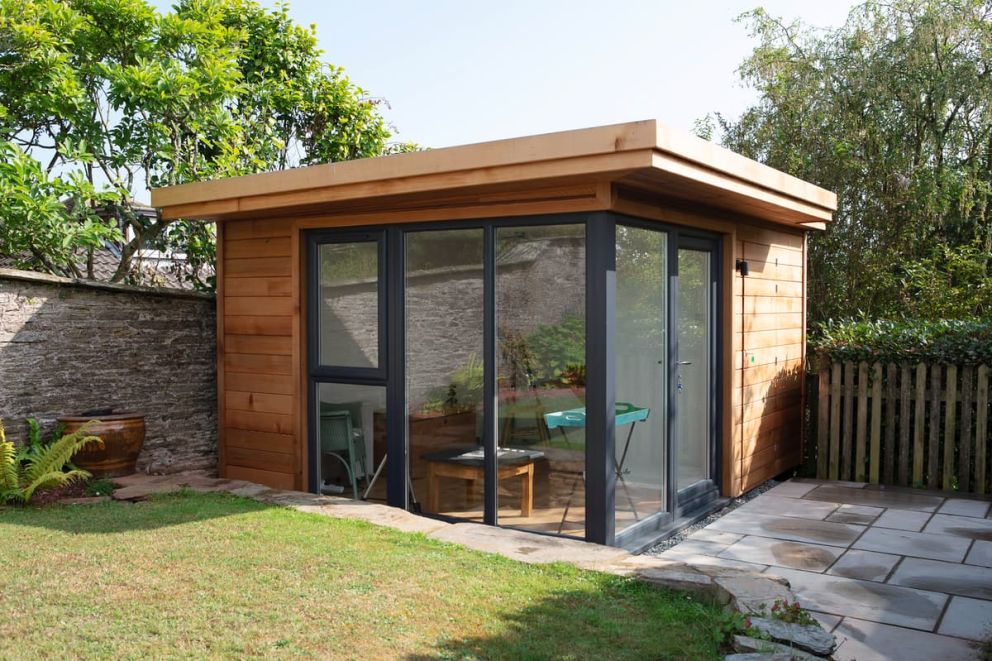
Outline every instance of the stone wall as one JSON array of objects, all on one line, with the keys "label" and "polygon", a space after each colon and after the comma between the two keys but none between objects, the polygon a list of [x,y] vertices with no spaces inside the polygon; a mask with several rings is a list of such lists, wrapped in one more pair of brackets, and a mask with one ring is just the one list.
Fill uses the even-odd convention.
[{"label": "stone wall", "polygon": [[25,438],[27,417],[36,417],[47,431],[53,429],[57,416],[108,407],[145,412],[147,434],[138,469],[156,473],[215,468],[217,428],[215,356],[215,309],[213,296],[192,292],[85,283],[40,274],[0,269],[0,417],[7,427],[8,437],[16,441]]}]

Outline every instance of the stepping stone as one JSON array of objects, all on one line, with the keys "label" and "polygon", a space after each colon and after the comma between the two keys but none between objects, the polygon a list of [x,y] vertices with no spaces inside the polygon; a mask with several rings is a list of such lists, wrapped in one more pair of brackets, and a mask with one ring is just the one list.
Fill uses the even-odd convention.
[{"label": "stepping stone", "polygon": [[793,480],[789,480],[772,488],[761,496],[768,495],[778,497],[800,498],[819,485],[812,483],[797,482]]},{"label": "stepping stone", "polygon": [[871,661],[881,659],[897,659],[901,661],[973,661],[976,657],[976,652],[969,641],[951,637],[847,617],[834,631],[840,646],[832,657],[839,661]]},{"label": "stepping stone", "polygon": [[935,514],[922,532],[943,535],[949,535],[987,541],[992,541],[992,520],[940,514]]},{"label": "stepping stone", "polygon": [[802,661],[814,660],[820,658],[808,653],[771,641],[736,635],[733,642],[734,649],[741,654],[736,656],[743,656],[750,659],[777,660],[781,658],[790,659],[798,659]]},{"label": "stepping stone", "polygon": [[853,489],[832,484],[828,484],[819,487],[807,494],[803,499],[822,501],[837,502],[847,504],[930,512],[934,512],[944,502],[942,497],[896,491],[888,491],[881,489]]},{"label": "stepping stone", "polygon": [[978,641],[987,640],[992,634],[992,602],[958,596],[954,596],[951,600],[937,633]]},{"label": "stepping stone", "polygon": [[904,510],[893,509],[885,511],[872,525],[875,527],[895,529],[919,532],[929,520],[932,515],[925,512],[919,512]]},{"label": "stepping stone", "polygon": [[829,569],[828,574],[862,580],[884,582],[889,573],[899,560],[900,556],[861,550],[849,550]]},{"label": "stepping stone", "polygon": [[974,541],[971,549],[966,557],[965,562],[969,564],[987,567],[992,567],[992,542],[979,540]]},{"label": "stepping stone", "polygon": [[835,638],[818,625],[802,625],[771,618],[751,617],[750,622],[754,628],[778,642],[791,647],[795,647],[818,656],[828,656],[836,646]]},{"label": "stepping stone", "polygon": [[893,585],[788,569],[775,568],[768,571],[788,580],[801,605],[807,609],[929,631],[935,627],[948,596],[944,594]]},{"label": "stepping stone", "polygon": [[738,508],[735,512],[755,512],[765,514],[822,520],[836,510],[839,504],[835,503],[816,502],[801,500],[794,498],[783,498],[773,496],[769,494],[764,494]]},{"label": "stepping stone", "polygon": [[939,514],[953,515],[984,518],[989,511],[990,507],[990,503],[986,501],[952,498],[947,500],[943,506],[938,511]]},{"label": "stepping stone", "polygon": [[841,505],[838,509],[825,518],[828,521],[861,525],[871,525],[878,516],[884,511],[882,508],[857,505]]},{"label": "stepping stone", "polygon": [[899,566],[888,582],[892,585],[898,585],[984,599],[992,599],[992,569],[967,565],[914,558],[906,558]]},{"label": "stepping stone", "polygon": [[958,537],[880,528],[869,528],[851,548],[953,562],[963,561],[970,545],[968,540]]},{"label": "stepping stone", "polygon": [[736,560],[819,572],[827,569],[842,552],[840,548],[753,536],[748,536],[720,553],[720,557]]},{"label": "stepping stone", "polygon": [[742,511],[738,509],[710,524],[711,529],[807,543],[846,547],[854,541],[866,528],[860,526],[808,519],[763,514],[750,511]]},{"label": "stepping stone", "polygon": [[433,539],[460,544],[476,550],[493,553],[528,563],[564,562],[586,567],[601,563],[605,565],[618,562],[630,556],[625,550],[573,539],[541,535],[510,529],[472,523],[455,523],[427,535]]}]

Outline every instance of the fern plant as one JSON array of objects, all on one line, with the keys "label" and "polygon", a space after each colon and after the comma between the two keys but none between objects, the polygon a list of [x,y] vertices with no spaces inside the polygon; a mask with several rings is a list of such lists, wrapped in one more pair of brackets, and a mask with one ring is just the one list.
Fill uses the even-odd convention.
[{"label": "fern plant", "polygon": [[0,503],[27,503],[38,489],[63,486],[76,481],[87,479],[91,476],[89,472],[76,468],[66,469],[73,455],[91,443],[103,446],[101,438],[86,433],[88,427],[97,421],[91,421],[83,425],[76,432],[62,436],[48,446],[40,446],[30,443],[19,449],[6,439],[4,427],[0,420]]}]

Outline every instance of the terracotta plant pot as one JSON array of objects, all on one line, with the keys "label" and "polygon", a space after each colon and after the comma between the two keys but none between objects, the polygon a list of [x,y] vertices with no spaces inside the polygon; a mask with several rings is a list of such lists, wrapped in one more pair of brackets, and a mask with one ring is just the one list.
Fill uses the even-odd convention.
[{"label": "terracotta plant pot", "polygon": [[78,467],[88,471],[98,478],[123,476],[134,473],[145,435],[145,425],[144,414],[105,409],[93,411],[88,411],[81,415],[59,417],[58,422],[64,426],[64,433],[72,433],[91,420],[98,420],[85,431],[102,439],[103,447],[91,444],[76,454],[71,462]]}]

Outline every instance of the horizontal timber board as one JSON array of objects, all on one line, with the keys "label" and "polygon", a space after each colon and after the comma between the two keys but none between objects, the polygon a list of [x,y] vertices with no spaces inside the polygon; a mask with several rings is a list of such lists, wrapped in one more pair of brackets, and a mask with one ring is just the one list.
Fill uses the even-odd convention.
[{"label": "horizontal timber board", "polygon": [[801,313],[803,309],[803,299],[792,297],[760,296],[745,295],[741,297],[738,293],[734,298],[735,311],[741,312],[740,303],[743,297],[743,313],[748,314],[777,313]]},{"label": "horizontal timber board", "polygon": [[291,237],[270,237],[233,240],[228,237],[225,241],[224,248],[224,256],[229,259],[246,258],[291,257]]},{"label": "horizontal timber board", "polygon": [[759,468],[746,468],[741,478],[742,491],[748,491],[760,485],[770,479],[782,473],[799,465],[801,459],[800,454],[798,451],[790,455],[778,457],[773,461]]},{"label": "horizontal timber board", "polygon": [[262,296],[290,296],[292,292],[292,278],[285,276],[272,276],[268,277],[239,277],[226,279],[223,293],[225,297]]},{"label": "horizontal timber board", "polygon": [[799,298],[803,296],[803,285],[801,281],[795,282],[772,280],[748,277],[744,279],[744,295],[751,296],[790,297]]},{"label": "horizontal timber board", "polygon": [[775,246],[745,241],[743,243],[743,259],[748,261],[755,260],[800,267],[804,266],[804,254],[802,250],[797,250],[780,246]]},{"label": "horizontal timber board", "polygon": [[228,334],[249,335],[292,336],[293,332],[293,316],[287,316],[228,315],[224,315],[224,329]]},{"label": "horizontal timber board", "polygon": [[803,344],[792,344],[794,345],[781,346],[750,350],[743,352],[735,351],[735,369],[742,369],[746,366],[749,367],[767,365],[775,365],[802,358]]},{"label": "horizontal timber board", "polygon": [[803,275],[803,267],[785,264],[752,259],[748,261],[748,268],[749,274],[746,278],[760,278],[774,280],[781,280],[795,282],[801,282]]},{"label": "horizontal timber board", "polygon": [[265,257],[263,258],[224,258],[223,270],[225,281],[231,278],[244,277],[271,276],[290,276],[292,272],[292,257]]},{"label": "horizontal timber board", "polygon": [[249,467],[228,464],[223,469],[224,478],[243,480],[260,484],[273,488],[290,490],[296,488],[296,475],[268,470],[262,470]]},{"label": "horizontal timber board", "polygon": [[297,391],[297,381],[292,375],[265,375],[227,370],[225,374],[224,388],[226,392],[253,392],[294,395]]},{"label": "horizontal timber board", "polygon": [[292,218],[273,218],[269,219],[237,220],[225,221],[224,226],[225,240],[238,240],[264,238],[279,237],[289,238],[292,233]]},{"label": "horizontal timber board", "polygon": [[287,336],[257,335],[238,335],[226,334],[224,342],[225,351],[231,353],[270,355],[292,355],[293,351],[292,338]]},{"label": "horizontal timber board", "polygon": [[254,431],[271,432],[281,434],[295,434],[294,424],[295,418],[291,415],[234,410],[226,410],[224,417],[224,427]]},{"label": "horizontal timber board", "polygon": [[292,316],[297,310],[297,303],[292,297],[284,296],[277,296],[229,297],[225,296],[224,303],[225,315],[236,316]]},{"label": "horizontal timber board", "polygon": [[273,471],[290,474],[294,472],[296,460],[294,456],[289,454],[227,446],[226,451],[226,459],[228,463],[249,468]]},{"label": "horizontal timber board", "polygon": [[798,436],[801,424],[801,412],[798,406],[773,412],[768,415],[744,421],[742,425],[739,420],[739,413],[735,411],[734,425],[742,428],[743,438],[748,439],[754,437],[759,437],[769,430],[785,427],[793,428]]},{"label": "horizontal timber board", "polygon": [[753,366],[749,366],[741,370],[735,370],[732,385],[735,390],[779,378],[783,373],[801,370],[802,361],[797,359],[776,364],[770,364]]},{"label": "horizontal timber board", "polygon": [[229,371],[244,372],[262,375],[293,375],[293,362],[291,356],[285,356],[226,353],[224,357],[225,370]]},{"label": "horizontal timber board", "polygon": [[787,393],[800,391],[802,382],[802,375],[796,371],[783,372],[779,378],[744,387],[742,391],[744,404],[748,405],[772,397],[776,397]]},{"label": "horizontal timber board", "polygon": [[732,328],[736,332],[741,332],[742,326],[745,332],[780,330],[802,329],[803,319],[802,313],[787,312],[783,313],[749,314],[747,315],[735,314]]},{"label": "horizontal timber board", "polygon": [[296,398],[292,395],[255,392],[227,391],[225,395],[225,405],[228,412],[238,410],[243,411],[289,415],[293,414],[295,408]]},{"label": "horizontal timber board", "polygon": [[789,447],[800,447],[800,439],[798,430],[788,426],[781,426],[765,431],[758,436],[754,436],[746,439],[740,444],[740,453],[742,457],[752,456],[770,446]]},{"label": "horizontal timber board", "polygon": [[227,428],[225,432],[225,441],[228,448],[236,447],[251,450],[259,450],[274,453],[294,455],[296,451],[296,436],[289,434],[284,434]]},{"label": "horizontal timber board", "polygon": [[735,334],[735,351],[743,350],[748,351],[803,343],[804,333],[800,327],[791,329],[743,332],[743,348],[737,341],[742,334]]},{"label": "horizontal timber board", "polygon": [[800,232],[787,232],[782,230],[761,227],[740,222],[736,231],[738,240],[802,251],[804,244],[804,234]]},{"label": "horizontal timber board", "polygon": [[[758,400],[745,404],[743,410],[744,422],[769,416],[780,411],[787,411],[791,409],[799,409],[801,404],[801,390],[795,390]],[[740,412],[735,414],[733,424],[739,424]]]}]

